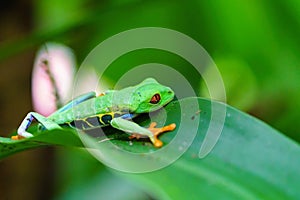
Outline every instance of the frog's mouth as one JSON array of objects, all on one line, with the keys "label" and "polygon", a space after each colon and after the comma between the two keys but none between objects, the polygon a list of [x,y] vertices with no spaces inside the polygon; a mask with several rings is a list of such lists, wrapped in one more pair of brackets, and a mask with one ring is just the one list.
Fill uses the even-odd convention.
[{"label": "frog's mouth", "polygon": [[171,102],[175,97],[175,95],[174,91],[170,88],[167,89],[169,90],[165,93],[164,98],[166,99],[163,99],[163,103],[164,102],[162,106],[164,106]]}]

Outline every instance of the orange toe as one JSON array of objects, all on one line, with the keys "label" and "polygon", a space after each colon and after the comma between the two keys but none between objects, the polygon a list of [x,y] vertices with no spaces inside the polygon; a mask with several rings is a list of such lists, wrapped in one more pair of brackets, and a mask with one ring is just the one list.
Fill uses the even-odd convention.
[{"label": "orange toe", "polygon": [[156,122],[151,122],[150,126],[148,127],[151,128],[155,128],[157,124]]},{"label": "orange toe", "polygon": [[176,124],[174,123],[171,124],[166,126],[165,126],[161,128],[163,132],[168,131],[172,131],[176,128]]},{"label": "orange toe", "polygon": [[16,136],[11,136],[12,141],[13,140],[18,140],[26,138],[25,137],[18,135],[14,135]]},{"label": "orange toe", "polygon": [[155,143],[154,141],[153,145],[158,148],[163,146],[163,142],[160,140],[156,138],[155,139]]}]

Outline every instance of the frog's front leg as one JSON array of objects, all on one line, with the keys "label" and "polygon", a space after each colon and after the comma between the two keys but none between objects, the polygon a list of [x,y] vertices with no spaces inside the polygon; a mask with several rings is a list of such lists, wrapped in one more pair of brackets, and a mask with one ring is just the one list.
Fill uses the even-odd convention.
[{"label": "frog's front leg", "polygon": [[54,129],[60,129],[61,127],[57,124],[43,116],[35,112],[31,112],[29,113],[28,113],[22,122],[17,131],[18,136],[12,136],[12,139],[28,138],[33,136],[31,133],[27,132],[27,130],[33,121],[34,119],[41,124],[47,129],[49,130]]},{"label": "frog's front leg", "polygon": [[142,137],[144,136],[149,137],[149,138],[155,147],[160,147],[163,145],[162,141],[157,138],[159,134],[160,134],[167,131],[171,131],[175,129],[176,127],[176,125],[174,123],[167,126],[165,126],[161,128],[155,128],[156,124],[157,123],[153,122],[151,123],[149,128],[148,129],[140,126],[137,124],[131,121],[121,118],[115,118],[111,121],[111,125],[115,128],[121,130],[130,134],[134,137],[138,137],[137,138],[140,136]]}]

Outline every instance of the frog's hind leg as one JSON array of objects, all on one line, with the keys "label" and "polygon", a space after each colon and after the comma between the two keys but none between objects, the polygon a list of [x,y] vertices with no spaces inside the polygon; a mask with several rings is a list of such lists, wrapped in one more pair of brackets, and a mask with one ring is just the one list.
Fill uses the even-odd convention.
[{"label": "frog's hind leg", "polygon": [[[57,124],[43,116],[35,112],[31,112],[26,115],[26,116],[19,127],[17,133],[19,134],[16,136],[12,136],[12,139],[18,139],[31,137],[33,136],[31,133],[27,132],[27,130],[33,121],[34,120],[35,120],[41,124],[43,128],[49,130],[56,129],[60,129],[61,127]],[[76,105],[89,99],[97,97],[95,92],[89,92],[78,97],[68,103],[64,106],[59,109],[51,115],[57,114],[62,112]]]},{"label": "frog's hind leg", "polygon": [[17,131],[18,136],[12,136],[12,139],[16,139],[27,138],[34,136],[31,133],[27,132],[27,130],[33,121],[34,120],[35,120],[41,124],[47,129],[49,130],[54,129],[60,129],[61,127],[57,124],[43,116],[35,112],[31,112],[29,113],[28,113],[22,122]]}]

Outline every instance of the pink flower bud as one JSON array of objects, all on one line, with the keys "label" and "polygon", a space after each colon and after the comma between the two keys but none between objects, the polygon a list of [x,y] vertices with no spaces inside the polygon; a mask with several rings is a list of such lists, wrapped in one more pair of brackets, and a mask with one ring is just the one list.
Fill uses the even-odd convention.
[{"label": "pink flower bud", "polygon": [[33,107],[35,111],[45,116],[47,116],[54,112],[56,109],[66,103],[72,97],[70,97],[72,90],[73,83],[75,71],[75,57],[71,49],[61,44],[55,43],[46,43],[38,52],[35,61],[32,76],[32,95]]}]

